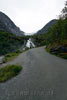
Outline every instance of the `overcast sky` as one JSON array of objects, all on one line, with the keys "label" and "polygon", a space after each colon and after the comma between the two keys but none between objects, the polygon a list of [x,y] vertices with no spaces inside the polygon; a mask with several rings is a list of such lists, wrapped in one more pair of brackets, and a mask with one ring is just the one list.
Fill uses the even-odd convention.
[{"label": "overcast sky", "polygon": [[31,34],[31,32],[34,32],[40,29],[48,22],[53,19],[57,18],[57,15],[59,15],[61,11],[64,6],[64,4],[65,0],[0,0],[0,11],[1,11],[8,15],[17,26],[20,27],[21,30],[27,33]]}]

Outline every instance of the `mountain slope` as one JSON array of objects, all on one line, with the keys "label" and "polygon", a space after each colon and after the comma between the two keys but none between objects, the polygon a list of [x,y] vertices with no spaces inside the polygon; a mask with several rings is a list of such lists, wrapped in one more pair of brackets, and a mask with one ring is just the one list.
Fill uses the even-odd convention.
[{"label": "mountain slope", "polygon": [[1,12],[0,13],[0,31],[6,31],[10,33],[12,33],[18,36],[20,36],[24,35],[24,32],[19,29],[12,21],[8,16]]},{"label": "mountain slope", "polygon": [[52,20],[45,25],[42,29],[37,32],[37,34],[43,34],[47,32],[48,32],[49,28],[57,22],[57,21],[58,20],[54,19]]}]

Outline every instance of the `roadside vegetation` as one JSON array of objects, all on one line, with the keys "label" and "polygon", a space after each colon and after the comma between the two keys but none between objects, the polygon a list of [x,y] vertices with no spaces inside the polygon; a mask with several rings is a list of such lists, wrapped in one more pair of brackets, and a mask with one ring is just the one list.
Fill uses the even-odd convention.
[{"label": "roadside vegetation", "polygon": [[12,60],[18,56],[22,53],[30,49],[28,48],[24,48],[26,49],[22,51],[18,50],[17,51],[13,53],[9,53],[5,55],[5,58],[4,63],[8,62]]},{"label": "roadside vegetation", "polygon": [[14,77],[19,74],[22,69],[22,66],[18,65],[8,65],[0,69],[0,82],[4,82],[12,78],[13,77]]},{"label": "roadside vegetation", "polygon": [[38,36],[38,34],[33,36],[35,44],[38,46],[42,46],[46,45],[46,50],[51,53],[53,54],[61,57],[67,59],[67,1],[63,10],[62,11],[62,15],[61,13],[59,20],[58,18],[57,22],[48,30],[49,31],[44,34],[39,34]]},{"label": "roadside vegetation", "polygon": [[13,53],[9,53],[5,55],[5,60],[4,61],[5,63],[12,60],[20,54],[22,52],[15,53],[17,52]]}]

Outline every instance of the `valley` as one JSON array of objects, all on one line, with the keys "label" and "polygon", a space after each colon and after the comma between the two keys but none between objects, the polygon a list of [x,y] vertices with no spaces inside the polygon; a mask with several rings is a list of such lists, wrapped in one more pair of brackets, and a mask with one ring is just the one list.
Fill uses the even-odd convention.
[{"label": "valley", "polygon": [[[30,35],[24,35],[28,33],[26,33],[17,26],[15,24],[5,13],[1,12],[0,13],[0,100],[67,100],[67,2],[65,2],[65,6],[62,10],[62,12],[59,16],[59,18],[50,20],[50,21],[35,33]],[[28,24],[30,24],[31,21],[30,20]],[[27,18],[27,16],[24,17]],[[28,25],[27,28],[29,28]],[[23,25],[23,22],[22,23]]]}]

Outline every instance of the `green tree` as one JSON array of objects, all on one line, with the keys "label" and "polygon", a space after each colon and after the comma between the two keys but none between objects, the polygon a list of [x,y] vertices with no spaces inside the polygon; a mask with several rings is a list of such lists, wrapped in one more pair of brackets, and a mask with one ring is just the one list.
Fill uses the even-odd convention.
[{"label": "green tree", "polygon": [[67,1],[65,1],[65,6],[62,10],[62,12],[61,16],[63,19],[67,19]]}]

